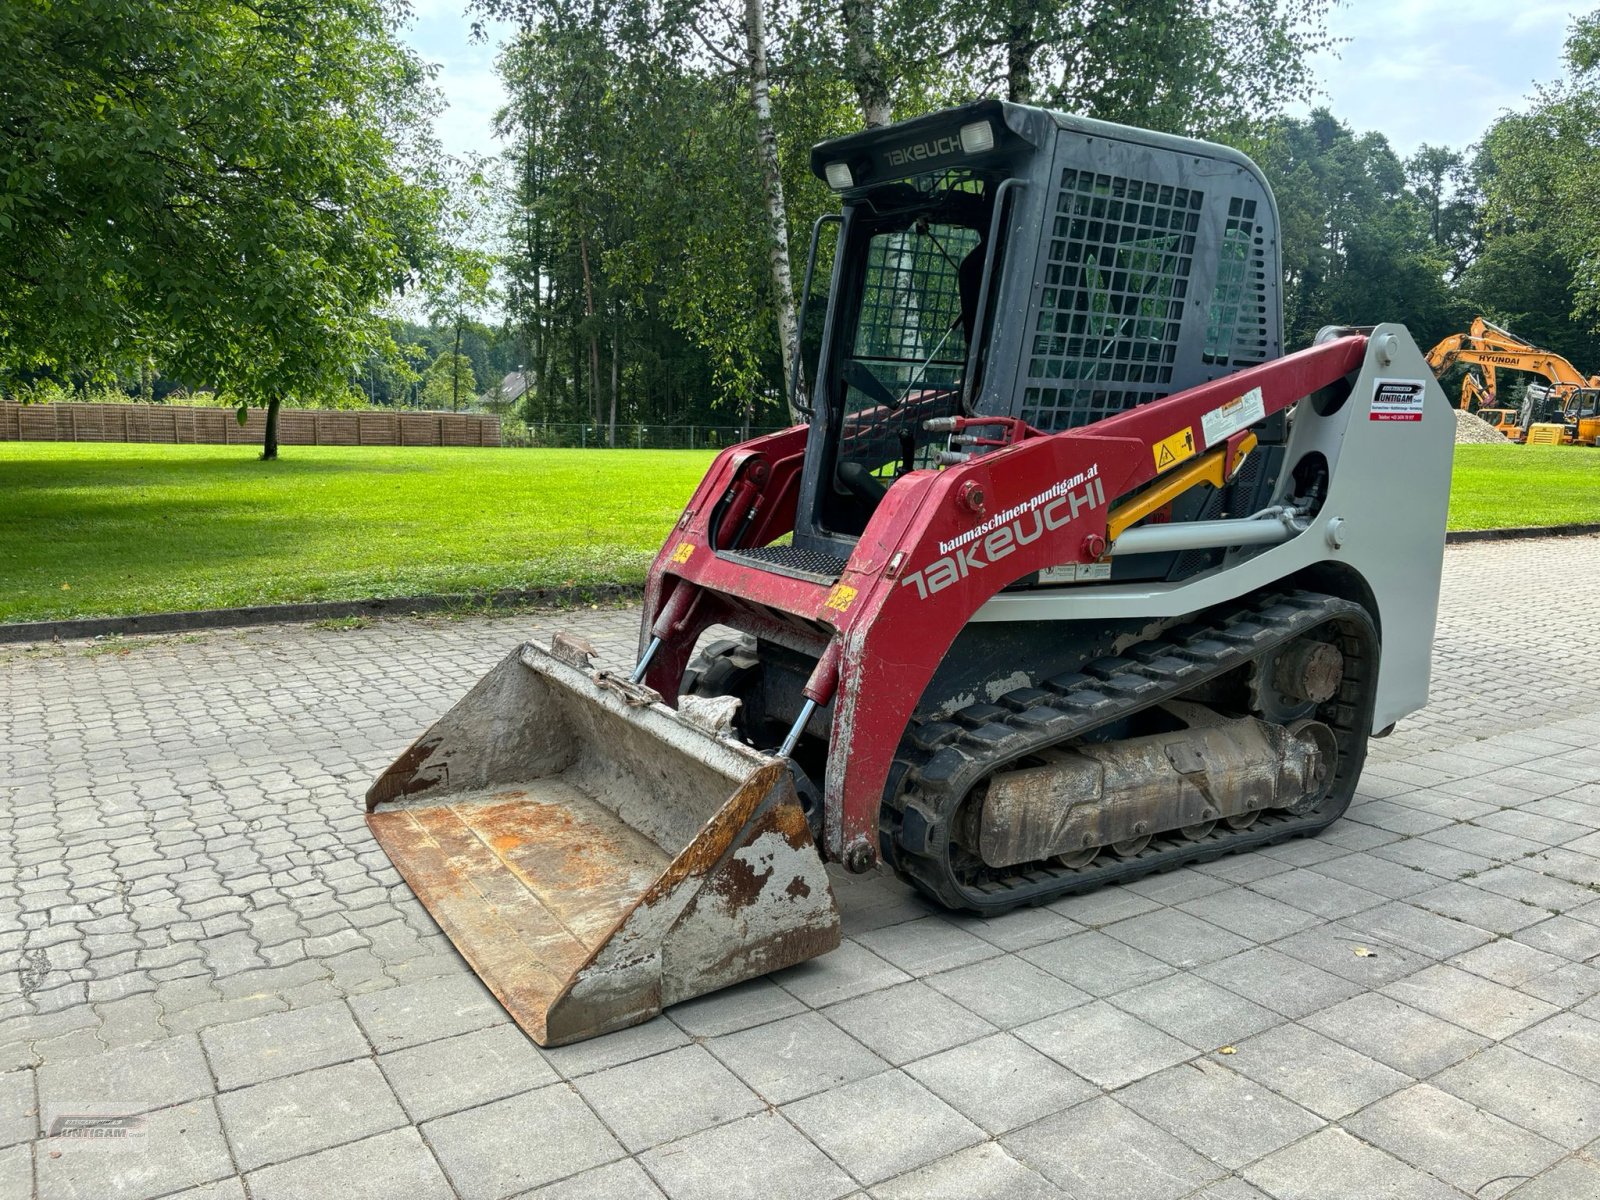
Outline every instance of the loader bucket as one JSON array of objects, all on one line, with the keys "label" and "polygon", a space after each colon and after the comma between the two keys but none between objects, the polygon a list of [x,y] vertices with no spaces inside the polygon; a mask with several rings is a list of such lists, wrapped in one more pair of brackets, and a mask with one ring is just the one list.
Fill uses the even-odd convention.
[{"label": "loader bucket", "polygon": [[401,875],[518,1024],[540,1045],[561,1045],[646,1021],[668,1005],[817,956],[840,944],[838,909],[784,759],[764,755],[694,724],[638,688],[587,668],[585,660],[529,642],[503,660],[377,780],[367,794],[368,825]]}]

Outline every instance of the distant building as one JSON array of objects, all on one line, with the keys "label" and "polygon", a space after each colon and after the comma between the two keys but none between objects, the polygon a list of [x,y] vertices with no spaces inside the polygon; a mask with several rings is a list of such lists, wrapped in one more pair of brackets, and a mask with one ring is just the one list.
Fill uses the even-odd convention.
[{"label": "distant building", "polygon": [[524,372],[512,372],[505,375],[496,389],[492,389],[479,398],[481,403],[490,404],[496,401],[496,392],[498,392],[498,404],[511,405],[519,401],[529,388],[529,379]]}]

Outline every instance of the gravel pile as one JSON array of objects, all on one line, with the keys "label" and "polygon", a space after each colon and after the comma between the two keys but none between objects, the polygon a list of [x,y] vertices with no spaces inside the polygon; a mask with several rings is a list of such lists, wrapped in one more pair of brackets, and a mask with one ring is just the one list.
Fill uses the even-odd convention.
[{"label": "gravel pile", "polygon": [[1472,443],[1477,444],[1504,443],[1508,440],[1493,426],[1476,415],[1457,409],[1456,413],[1457,427],[1455,439],[1456,443]]}]

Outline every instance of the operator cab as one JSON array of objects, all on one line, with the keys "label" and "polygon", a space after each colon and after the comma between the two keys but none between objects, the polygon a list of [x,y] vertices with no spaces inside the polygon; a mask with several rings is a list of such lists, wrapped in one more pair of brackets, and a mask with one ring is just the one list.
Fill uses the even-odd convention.
[{"label": "operator cab", "polygon": [[[811,169],[839,195],[842,210],[815,225],[802,297],[809,302],[822,229],[837,223],[826,311],[814,354],[794,376],[811,381],[805,409],[811,418],[792,544],[739,552],[768,569],[820,579],[835,579],[896,479],[986,451],[925,427],[931,419],[967,416],[1019,419],[1048,432],[1086,425],[1282,353],[1276,211],[1264,181],[1250,160],[1228,148],[989,99],[820,144],[812,150]],[[1189,498],[1207,510],[1172,514],[1175,520],[1248,510],[1273,483],[1284,422],[1276,417],[1263,428],[1249,495]],[[1128,558],[1117,569],[1163,574],[1171,565]]]},{"label": "operator cab", "polygon": [[833,285],[814,403],[821,431],[821,460],[832,466],[817,477],[811,516],[819,531],[848,538],[859,535],[894,480],[914,469],[937,467],[947,439],[923,428],[929,418],[959,416],[983,365],[982,347],[993,315],[985,291],[992,292],[1007,228],[996,212],[1016,160],[1033,149],[1006,127],[999,104],[989,102],[823,144],[814,151],[813,166],[844,198]]}]

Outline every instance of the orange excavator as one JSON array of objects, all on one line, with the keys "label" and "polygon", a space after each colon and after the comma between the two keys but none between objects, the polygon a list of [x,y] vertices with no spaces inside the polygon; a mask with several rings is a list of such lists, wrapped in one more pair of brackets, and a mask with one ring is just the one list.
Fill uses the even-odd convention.
[{"label": "orange excavator", "polygon": [[[1469,370],[1462,382],[1459,408],[1482,415],[1492,410],[1498,419],[1493,423],[1515,441],[1532,443],[1600,445],[1600,375],[1586,377],[1567,358],[1539,347],[1478,315],[1466,332],[1445,337],[1428,352],[1425,359],[1438,377],[1458,363],[1478,368],[1482,381]],[[1536,375],[1550,383],[1545,402],[1559,406],[1561,419],[1549,421],[1534,420],[1531,412],[1509,432],[1504,409],[1494,407],[1496,398],[1497,370],[1519,371]]]}]

